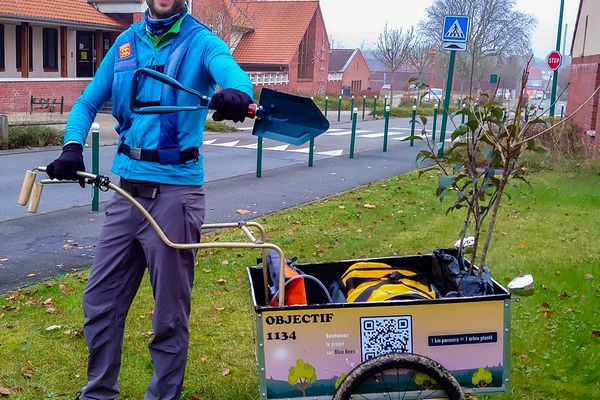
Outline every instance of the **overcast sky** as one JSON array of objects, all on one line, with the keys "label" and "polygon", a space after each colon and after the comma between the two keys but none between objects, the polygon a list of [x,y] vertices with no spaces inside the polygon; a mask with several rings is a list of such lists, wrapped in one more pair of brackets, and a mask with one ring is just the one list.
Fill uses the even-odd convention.
[{"label": "overcast sky", "polygon": [[[373,47],[377,40],[378,35],[383,29],[387,21],[389,27],[397,28],[415,26],[424,18],[426,9],[434,0],[320,0],[321,8],[323,13],[328,34],[333,37],[336,42],[341,42],[343,48],[353,48],[360,47],[363,43],[368,47]],[[560,0],[516,0],[516,8],[535,16],[538,22],[533,32],[532,39],[532,46],[536,57],[544,58],[556,45]],[[565,0],[563,26],[564,36],[564,24],[568,24],[566,53],[570,53],[570,46],[578,8],[579,0]]]}]

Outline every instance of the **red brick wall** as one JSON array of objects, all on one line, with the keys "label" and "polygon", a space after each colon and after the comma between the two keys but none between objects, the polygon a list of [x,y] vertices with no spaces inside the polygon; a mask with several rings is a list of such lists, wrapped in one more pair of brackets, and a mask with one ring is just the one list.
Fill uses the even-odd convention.
[{"label": "red brick wall", "polygon": [[[342,85],[350,87],[352,86],[352,81],[361,81],[361,90],[351,94],[359,95],[361,93],[366,92],[369,87],[369,82],[370,72],[367,64],[364,58],[360,52],[354,56],[349,65],[344,72],[342,79]],[[377,92],[381,87],[377,88]]]},{"label": "red brick wall", "polygon": [[[573,58],[571,66],[570,84],[567,102],[567,115],[572,114],[588,100],[595,90],[600,84],[600,55]],[[584,132],[584,139],[591,153],[597,157],[600,152],[599,142],[600,142],[600,117],[599,113],[600,101],[600,93],[595,93],[597,94],[572,117],[572,121],[578,125]],[[585,132],[595,129],[597,137],[589,137]]]},{"label": "red brick wall", "polygon": [[[0,82],[0,113],[25,112],[30,111],[30,97],[50,98],[51,100],[55,98],[60,101],[61,96],[64,96],[64,110],[69,111],[75,101],[89,82],[89,80],[63,80],[41,81],[30,80],[26,82],[22,81],[4,81]],[[49,110],[47,109],[35,109],[35,112],[44,112]],[[60,112],[59,105],[55,112]]]}]

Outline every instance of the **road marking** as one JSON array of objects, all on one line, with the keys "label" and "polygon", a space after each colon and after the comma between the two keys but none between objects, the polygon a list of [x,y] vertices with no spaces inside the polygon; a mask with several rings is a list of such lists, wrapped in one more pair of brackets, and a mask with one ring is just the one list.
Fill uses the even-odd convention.
[{"label": "road marking", "polygon": [[330,129],[329,129],[325,132],[335,132],[344,131],[345,129],[336,128],[332,128]]},{"label": "road marking", "polygon": [[282,146],[277,146],[273,147],[265,148],[265,150],[284,151],[286,151],[288,149],[289,145],[280,145]]},{"label": "road marking", "polygon": [[214,143],[212,144],[216,146],[229,147],[235,147],[239,142],[239,140],[235,141],[234,141],[223,143]]},{"label": "road marking", "polygon": [[238,146],[239,148],[256,149],[258,148],[258,144],[256,143],[253,144]]},{"label": "road marking", "polygon": [[[351,135],[352,132],[347,130],[343,130],[343,131],[332,132],[328,131],[326,134],[329,136],[340,136]],[[356,130],[356,134],[364,133],[368,133],[372,131],[366,130]]]},{"label": "road marking", "polygon": [[343,149],[338,149],[340,150],[336,150],[321,152],[320,152],[315,153],[321,155],[336,156],[341,156],[343,153]]},{"label": "road marking", "polygon": [[[382,132],[380,133],[373,133],[369,134],[361,135],[358,137],[365,138],[379,138],[384,137],[384,133]],[[400,135],[402,133],[398,132],[388,132],[388,136]]]},{"label": "road marking", "polygon": [[216,143],[216,139],[212,139],[210,140],[204,140],[203,143],[205,145],[210,145],[214,143],[215,141]]},{"label": "road marking", "polygon": [[253,127],[241,127],[236,129],[239,129],[237,130],[244,131],[249,131],[253,130]]},{"label": "road marking", "polygon": [[289,150],[290,152],[303,153],[308,154],[310,150],[308,149],[310,148],[301,148],[299,149],[293,149]]}]

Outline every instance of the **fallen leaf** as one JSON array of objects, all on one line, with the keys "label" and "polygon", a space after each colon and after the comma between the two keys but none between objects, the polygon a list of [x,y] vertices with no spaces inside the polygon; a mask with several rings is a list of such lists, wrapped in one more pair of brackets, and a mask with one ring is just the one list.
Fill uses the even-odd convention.
[{"label": "fallen leaf", "polygon": [[567,291],[562,291],[559,295],[559,297],[563,298],[567,298],[570,297],[570,296]]},{"label": "fallen leaf", "polygon": [[42,304],[47,305],[51,305],[53,300],[52,298],[50,298],[46,299],[46,300],[42,302]]},{"label": "fallen leaf", "polygon": [[207,357],[209,356],[202,356],[200,359],[201,362],[207,362],[209,358]]},{"label": "fallen leaf", "polygon": [[37,274],[33,273],[29,273],[31,274],[27,274],[27,277],[33,277]]},{"label": "fallen leaf", "polygon": [[345,206],[341,205],[337,208],[341,209],[345,209]]},{"label": "fallen leaf", "polygon": [[594,278],[595,277],[591,274],[585,274],[584,279],[587,280],[593,280]]},{"label": "fallen leaf", "polygon": [[150,337],[154,335],[154,332],[152,331],[149,331],[142,333],[142,336],[146,337]]},{"label": "fallen leaf", "polygon": [[550,308],[550,304],[546,302],[544,302],[541,304],[542,308],[546,308],[546,309]]},{"label": "fallen leaf", "polygon": [[5,311],[16,311],[19,309],[15,306],[4,306],[3,309]]},{"label": "fallen leaf", "polygon": [[208,273],[212,272],[212,270],[210,269],[203,269],[203,272]]},{"label": "fallen leaf", "polygon": [[548,318],[552,316],[552,312],[548,310],[544,310],[542,314],[544,315],[544,317]]},{"label": "fallen leaf", "polygon": [[573,311],[573,309],[569,307],[570,308],[567,308],[565,312],[568,314],[572,313]]},{"label": "fallen leaf", "polygon": [[371,209],[375,209],[376,207],[377,206],[367,203],[366,202],[363,206],[364,208]]},{"label": "fallen leaf", "polygon": [[517,247],[520,249],[525,249],[527,246],[527,244],[523,241],[522,240],[518,242]]},{"label": "fallen leaf", "polygon": [[0,313],[0,319],[2,319],[3,318],[5,314],[4,313]]},{"label": "fallen leaf", "polygon": [[522,359],[528,359],[529,357],[527,353],[523,353],[520,357]]},{"label": "fallen leaf", "polygon": [[9,388],[1,387],[0,385],[0,395],[7,396],[11,394],[12,392]]},{"label": "fallen leaf", "polygon": [[217,283],[221,284],[225,284],[227,282],[226,279],[222,278],[219,278],[217,281]]},{"label": "fallen leaf", "polygon": [[228,265],[229,263],[229,261],[227,260],[222,260],[221,263],[223,265]]},{"label": "fallen leaf", "polygon": [[46,331],[51,331],[56,330],[62,328],[62,325],[52,325],[48,327],[47,326]]},{"label": "fallen leaf", "polygon": [[221,375],[224,376],[225,376],[229,375],[230,371],[231,370],[227,368],[223,368],[221,371]]},{"label": "fallen leaf", "polygon": [[71,288],[66,285],[62,284],[59,284],[59,288],[63,294],[68,295],[74,292],[74,288]]},{"label": "fallen leaf", "polygon": [[592,335],[596,337],[600,337],[600,330],[593,330],[592,333]]},{"label": "fallen leaf", "polygon": [[251,211],[244,209],[237,209],[236,212],[237,213],[241,215],[245,215],[251,213]]},{"label": "fallen leaf", "polygon": [[216,309],[214,310],[221,311],[225,310],[225,307],[218,306],[214,308]]},{"label": "fallen leaf", "polygon": [[34,367],[32,363],[28,361],[28,365],[22,370],[22,374],[24,377],[29,379],[32,378]]},{"label": "fallen leaf", "polygon": [[76,331],[71,329],[68,329],[62,332],[64,333],[62,334],[67,335],[72,335],[76,333]]}]

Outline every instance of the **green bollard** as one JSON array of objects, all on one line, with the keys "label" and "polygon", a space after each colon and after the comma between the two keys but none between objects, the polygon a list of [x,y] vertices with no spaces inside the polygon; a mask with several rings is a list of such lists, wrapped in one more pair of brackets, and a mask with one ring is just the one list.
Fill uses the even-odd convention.
[{"label": "green bollard", "polygon": [[351,136],[350,151],[349,158],[352,159],[354,158],[355,136],[356,138],[356,126],[357,122],[358,108],[353,108],[351,113],[352,117],[352,127]]},{"label": "green bollard", "polygon": [[262,163],[263,143],[263,137],[261,136],[259,137],[258,137],[257,158],[256,178],[261,178],[262,174]]},{"label": "green bollard", "polygon": [[328,96],[325,97],[324,114],[325,118],[327,118],[328,110]]},{"label": "green bollard", "polygon": [[351,97],[351,105],[350,109],[351,113],[351,121],[353,117],[352,114],[352,113],[355,107],[354,108],[354,103],[355,97],[353,94]]},{"label": "green bollard", "polygon": [[563,105],[561,105],[561,114],[560,118],[563,119],[564,115],[565,106]]},{"label": "green bollard", "polygon": [[388,98],[387,94],[384,98],[384,110],[387,109],[387,104]]},{"label": "green bollard", "polygon": [[340,122],[341,114],[341,108],[342,100],[342,96],[340,95],[338,99],[338,112],[337,121]]},{"label": "green bollard", "polygon": [[[416,114],[417,106],[413,104],[412,111],[411,130],[411,137],[414,136],[415,132]],[[411,147],[414,146],[414,139],[411,138],[410,141],[410,145]]]},{"label": "green bollard", "polygon": [[[465,114],[463,113],[461,117],[461,125],[465,123]],[[462,106],[462,110],[465,110],[466,108],[466,104],[463,103]]]},{"label": "green bollard", "polygon": [[437,119],[438,114],[439,102],[438,102],[434,105],[434,109],[433,113],[434,113],[433,117],[432,136],[432,143],[435,144],[436,131]]},{"label": "green bollard", "polygon": [[373,118],[374,120],[376,119],[377,105],[377,95],[375,95],[374,98],[373,114]]},{"label": "green bollard", "polygon": [[384,135],[383,152],[387,152],[388,133],[389,127],[389,117],[390,107],[388,106],[387,105],[384,111]]},{"label": "green bollard", "polygon": [[[98,176],[99,172],[99,133],[100,125],[97,123],[93,123],[92,126],[92,173]],[[96,212],[99,211],[99,189],[97,185],[94,185],[93,188],[92,207],[92,211]]]},{"label": "green bollard", "polygon": [[365,113],[366,99],[366,95],[363,95],[362,112],[362,120],[366,119],[365,118]]},{"label": "green bollard", "polygon": [[314,153],[314,138],[311,138],[309,144],[309,156],[308,167],[313,167]]}]

